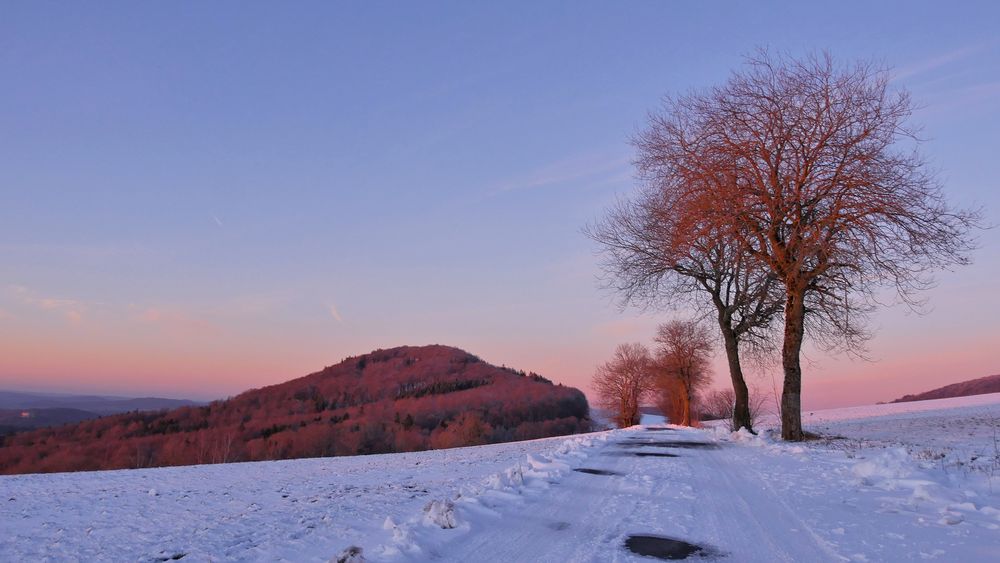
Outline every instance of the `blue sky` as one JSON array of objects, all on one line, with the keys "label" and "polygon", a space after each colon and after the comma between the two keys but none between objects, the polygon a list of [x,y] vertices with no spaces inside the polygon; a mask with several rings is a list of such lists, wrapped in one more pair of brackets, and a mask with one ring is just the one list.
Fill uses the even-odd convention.
[{"label": "blue sky", "polygon": [[[663,95],[721,83],[758,46],[798,54],[825,48],[840,59],[875,58],[895,67],[896,84],[908,88],[921,108],[915,117],[928,139],[924,147],[957,205],[984,205],[988,222],[999,223],[997,134],[1000,129],[1000,9],[993,3],[755,3],[289,3],[103,3],[99,5],[5,2],[0,29],[0,249],[0,387],[215,397],[295,377],[374,348],[436,342],[460,346],[489,360],[539,372],[580,387],[621,340],[650,340],[654,326],[674,313],[621,312],[597,286],[594,247],[579,230],[632,187],[629,139]],[[875,317],[874,365],[812,353],[805,384],[806,406],[870,402],[948,382],[1000,372],[996,353],[1000,235],[983,232],[975,266],[940,275],[927,316],[893,308]]]}]

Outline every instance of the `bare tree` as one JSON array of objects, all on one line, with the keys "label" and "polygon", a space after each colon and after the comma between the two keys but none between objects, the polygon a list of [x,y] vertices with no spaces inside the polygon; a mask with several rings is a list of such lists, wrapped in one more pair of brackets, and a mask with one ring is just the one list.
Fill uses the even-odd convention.
[{"label": "bare tree", "polygon": [[[734,411],[735,395],[732,389],[715,390],[706,394],[699,403],[700,411],[703,416],[702,420],[722,420],[726,422],[730,430],[734,431],[746,426],[737,423],[733,415]],[[761,415],[765,413],[769,394],[763,393],[755,385],[750,391],[750,411],[751,423],[755,425]]]},{"label": "bare tree", "polygon": [[617,346],[613,359],[598,367],[592,381],[592,386],[598,396],[599,404],[604,408],[614,413],[614,421],[620,427],[626,427],[639,423],[640,417],[639,409],[641,401],[648,397],[653,388],[653,380],[652,359],[648,348],[639,343],[628,343]]},{"label": "bare tree", "polygon": [[691,407],[697,392],[710,382],[711,375],[709,367],[712,350],[712,337],[706,328],[696,321],[685,321],[675,320],[659,326],[655,340],[657,344],[657,356],[658,386],[662,393],[661,404],[671,411],[666,413],[673,423],[690,426],[692,422]]},{"label": "bare tree", "polygon": [[[770,270],[727,238],[728,229],[717,229],[715,233],[704,231],[699,238],[693,240],[685,236],[685,218],[674,210],[671,191],[663,190],[655,177],[650,177],[646,185],[633,199],[621,201],[608,212],[601,223],[587,227],[584,232],[602,245],[605,283],[622,296],[622,306],[631,304],[646,308],[684,304],[715,317],[723,340],[735,399],[732,416],[738,426],[753,431],[748,389],[742,368],[741,349],[749,350],[757,358],[773,348],[773,322],[783,305],[781,285]],[[642,136],[636,145],[642,150]]]},{"label": "bare tree", "polygon": [[211,463],[229,463],[234,461],[234,446],[235,436],[232,431],[228,431],[223,434],[214,436],[211,453]]},{"label": "bare tree", "polygon": [[979,213],[950,207],[920,152],[915,130],[906,126],[913,109],[906,91],[890,91],[888,70],[869,62],[838,66],[828,54],[794,59],[761,53],[719,87],[666,101],[637,141],[641,174],[657,186],[677,219],[674,234],[692,248],[701,240],[721,237],[768,269],[783,287],[784,330],[781,355],[784,374],[781,410],[783,439],[802,440],[800,348],[807,332],[825,346],[860,354],[869,336],[863,328],[882,288],[892,287],[902,302],[919,307],[918,292],[933,283],[929,274],[938,268],[966,264],[974,243],[969,234],[978,223]]},{"label": "bare tree", "polygon": [[657,389],[656,400],[656,405],[669,422],[673,424],[685,424],[685,411],[689,409],[689,400],[680,380],[660,372],[657,377],[656,382]]},{"label": "bare tree", "polygon": [[728,420],[731,416],[735,400],[735,396],[732,389],[717,389],[709,392],[704,396],[700,402],[700,412],[702,420]]}]

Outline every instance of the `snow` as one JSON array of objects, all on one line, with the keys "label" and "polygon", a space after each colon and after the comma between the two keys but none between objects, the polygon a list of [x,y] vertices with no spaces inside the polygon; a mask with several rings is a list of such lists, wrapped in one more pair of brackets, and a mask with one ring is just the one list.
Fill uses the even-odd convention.
[{"label": "snow", "polygon": [[1000,433],[1000,393],[986,396],[811,412],[804,416],[807,428],[828,437],[800,444],[781,443],[772,433],[726,432],[718,428],[686,429],[645,418],[643,426],[564,438],[417,453],[106,472],[0,477],[0,551],[7,560],[159,561],[181,556],[182,560],[357,561],[650,561],[624,549],[629,535],[666,536],[702,546],[706,553],[731,561],[1000,561],[1000,461],[995,435]]},{"label": "snow", "polygon": [[368,552],[374,538],[383,543],[388,536],[382,526],[387,516],[401,522],[422,513],[429,501],[482,486],[483,481],[525,460],[527,454],[542,455],[563,447],[566,437],[514,443],[416,453],[150,469],[0,477],[0,559],[27,561],[80,559],[89,561],[156,560],[186,553],[185,560],[217,560],[275,559],[327,561],[351,545],[361,545]]}]

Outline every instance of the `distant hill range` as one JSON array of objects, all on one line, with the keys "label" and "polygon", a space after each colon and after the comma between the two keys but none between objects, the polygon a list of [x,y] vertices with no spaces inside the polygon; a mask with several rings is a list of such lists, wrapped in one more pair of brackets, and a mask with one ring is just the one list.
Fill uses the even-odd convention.
[{"label": "distant hill range", "polygon": [[0,391],[0,435],[62,424],[73,423],[102,416],[133,411],[153,411],[205,404],[194,401],[148,397],[144,398],[134,398],[4,391]]},{"label": "distant hill range", "polygon": [[896,403],[938,399],[976,395],[994,393],[1000,392],[1000,374],[989,376],[952,384],[919,394],[906,395],[890,402]]},{"label": "distant hill range", "polygon": [[419,347],[401,347],[350,358],[312,374],[282,384],[251,390],[232,398],[202,406],[186,406],[166,412],[133,412],[0,437],[0,474],[109,469],[399,452],[473,445],[569,434],[591,429],[586,398],[578,389],[557,385],[539,375],[491,365],[460,349],[434,345]]},{"label": "distant hill range", "polygon": [[68,408],[91,412],[101,415],[114,414],[136,410],[152,410],[167,409],[204,404],[196,401],[150,397],[134,398],[107,396],[77,395],[4,391],[0,390],[0,409],[30,409],[53,408]]}]

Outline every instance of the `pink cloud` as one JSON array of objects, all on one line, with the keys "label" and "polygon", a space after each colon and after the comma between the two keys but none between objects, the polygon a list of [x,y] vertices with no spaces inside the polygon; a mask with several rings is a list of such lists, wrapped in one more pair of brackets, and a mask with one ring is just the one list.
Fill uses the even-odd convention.
[{"label": "pink cloud", "polygon": [[78,325],[83,319],[86,312],[90,306],[98,304],[74,299],[39,296],[41,295],[25,286],[8,286],[8,291],[16,300],[22,304],[49,312],[61,314],[65,320]]}]

